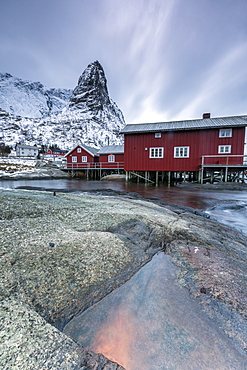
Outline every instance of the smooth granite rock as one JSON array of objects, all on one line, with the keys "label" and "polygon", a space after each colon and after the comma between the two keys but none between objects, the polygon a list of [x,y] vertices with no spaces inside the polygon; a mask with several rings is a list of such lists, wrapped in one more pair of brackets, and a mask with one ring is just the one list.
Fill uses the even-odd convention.
[{"label": "smooth granite rock", "polygon": [[55,196],[49,192],[0,189],[0,211],[1,275],[0,281],[1,315],[1,341],[3,348],[0,355],[0,367],[18,369],[21,362],[23,369],[120,369],[117,364],[111,363],[102,356],[91,354],[60,332],[73,317],[99,301],[127,281],[159,251],[164,250],[179,268],[177,283],[189,292],[191,300],[197,301],[208,318],[232,344],[240,353],[242,365],[246,359],[246,267],[247,251],[246,240],[242,234],[180,207],[167,207],[127,195],[119,196],[105,196],[82,193],[59,193]]}]

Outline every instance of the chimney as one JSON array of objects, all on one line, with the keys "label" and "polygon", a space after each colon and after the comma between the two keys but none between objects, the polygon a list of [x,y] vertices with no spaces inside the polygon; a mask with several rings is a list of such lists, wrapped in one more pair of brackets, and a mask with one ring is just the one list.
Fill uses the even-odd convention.
[{"label": "chimney", "polygon": [[204,119],[210,118],[210,113],[204,113],[202,117]]}]

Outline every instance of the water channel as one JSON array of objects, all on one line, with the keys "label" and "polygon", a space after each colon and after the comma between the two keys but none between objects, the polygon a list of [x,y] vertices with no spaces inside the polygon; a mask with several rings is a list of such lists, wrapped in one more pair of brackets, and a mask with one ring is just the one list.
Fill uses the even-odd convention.
[{"label": "water channel", "polygon": [[[202,310],[199,303],[191,300],[187,290],[180,287],[176,280],[178,268],[172,264],[169,257],[163,253],[159,253],[124,285],[114,291],[98,303],[70,321],[64,329],[65,333],[88,349],[100,353],[124,366],[128,370],[176,370],[243,369],[247,366],[246,357],[237,350],[231,342],[209,319]],[[189,187],[158,187],[133,184],[122,182],[67,180],[19,180],[15,181],[1,181],[0,187],[15,189],[20,187],[44,189],[51,191],[81,191],[110,189],[122,192],[134,192],[146,198],[157,199],[161,201],[204,211],[219,221],[238,229],[247,235],[247,192],[243,191],[211,190]]]}]

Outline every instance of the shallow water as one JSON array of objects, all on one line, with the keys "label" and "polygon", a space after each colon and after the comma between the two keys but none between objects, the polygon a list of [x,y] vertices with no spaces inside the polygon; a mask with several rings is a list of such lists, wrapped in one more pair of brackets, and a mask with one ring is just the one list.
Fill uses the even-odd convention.
[{"label": "shallow water", "polygon": [[0,181],[0,187],[8,188],[27,187],[35,187],[53,190],[81,190],[85,191],[96,190],[109,189],[121,191],[135,192],[146,198],[155,198],[165,202],[189,207],[207,212],[212,217],[218,221],[238,229],[247,235],[247,191],[207,190],[191,187],[171,187],[161,186],[157,187],[152,185],[129,183],[113,181],[92,181],[64,179],[57,180],[12,180]]},{"label": "shallow water", "polygon": [[159,253],[126,283],[94,306],[75,318],[65,327],[64,332],[83,346],[98,353],[102,353],[110,359],[117,362],[129,370],[183,369],[239,369],[244,368],[245,357],[237,351],[231,341],[216,328],[213,322],[208,319],[201,309],[200,304],[190,298],[187,290],[179,286],[176,281],[178,268],[170,262],[170,257],[163,253]]}]

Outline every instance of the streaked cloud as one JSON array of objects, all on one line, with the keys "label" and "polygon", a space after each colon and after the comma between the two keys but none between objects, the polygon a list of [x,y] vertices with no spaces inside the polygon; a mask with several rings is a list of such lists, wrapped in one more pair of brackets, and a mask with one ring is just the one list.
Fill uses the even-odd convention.
[{"label": "streaked cloud", "polygon": [[247,2],[240,0],[185,0],[103,0],[88,1],[84,0],[54,0],[48,4],[42,0],[2,0],[0,4],[0,71],[10,73],[18,77],[35,81],[40,80],[45,86],[74,88],[80,75],[89,63],[98,59],[105,69],[110,95],[122,110],[128,123],[196,118],[201,116],[204,111],[210,111],[214,116],[246,113],[246,87],[247,83],[246,64],[246,56],[247,25],[246,20]]},{"label": "streaked cloud", "polygon": [[[200,112],[210,111],[213,110],[214,115],[221,115],[222,110],[230,112],[226,114],[232,115],[227,106],[229,103],[229,97],[232,101],[236,100],[234,94],[237,93],[238,87],[242,85],[243,81],[246,87],[247,79],[247,66],[246,62],[247,58],[247,41],[231,49],[217,61],[210,69],[206,71],[205,78],[198,91],[196,91],[190,103],[181,111],[178,114],[175,118],[178,119],[182,119],[190,115],[195,116]],[[244,114],[244,111],[239,111],[238,114]],[[242,105],[243,101],[238,101],[238,104]]]}]

